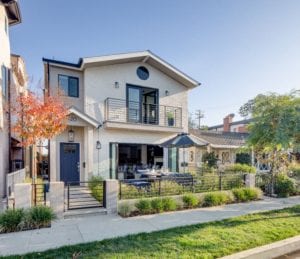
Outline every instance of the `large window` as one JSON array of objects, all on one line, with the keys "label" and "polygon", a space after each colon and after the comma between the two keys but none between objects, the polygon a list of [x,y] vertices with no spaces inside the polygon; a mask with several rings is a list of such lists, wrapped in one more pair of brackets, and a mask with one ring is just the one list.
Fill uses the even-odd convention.
[{"label": "large window", "polygon": [[3,64],[1,68],[2,78],[2,93],[5,98],[7,96],[8,84],[8,70]]},{"label": "large window", "polygon": [[64,75],[59,75],[58,78],[59,85],[60,89],[64,92],[65,95],[72,97],[79,97],[79,80],[77,77],[73,77]]},{"label": "large window", "polygon": [[159,120],[158,116],[159,112],[159,102],[158,104],[159,94],[158,89],[149,88],[143,87],[127,84],[127,102],[128,114],[127,114],[129,122],[149,124],[158,124]]}]

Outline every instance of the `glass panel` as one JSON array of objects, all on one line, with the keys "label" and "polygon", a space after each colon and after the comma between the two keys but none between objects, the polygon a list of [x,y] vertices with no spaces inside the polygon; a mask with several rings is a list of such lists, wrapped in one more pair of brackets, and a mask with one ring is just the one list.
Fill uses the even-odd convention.
[{"label": "glass panel", "polygon": [[140,120],[140,89],[134,88],[128,88],[128,120],[132,122],[139,122]]},{"label": "glass panel", "polygon": [[70,153],[75,153],[76,151],[76,145],[74,144],[65,144],[64,143],[63,148],[65,154]]},{"label": "glass panel", "polygon": [[78,88],[79,88],[78,85],[78,79],[76,78],[71,78],[73,77],[69,78],[69,96],[74,97],[79,97]]},{"label": "glass panel", "polygon": [[68,76],[60,75],[58,76],[59,86],[61,90],[62,90],[65,95],[68,95]]}]

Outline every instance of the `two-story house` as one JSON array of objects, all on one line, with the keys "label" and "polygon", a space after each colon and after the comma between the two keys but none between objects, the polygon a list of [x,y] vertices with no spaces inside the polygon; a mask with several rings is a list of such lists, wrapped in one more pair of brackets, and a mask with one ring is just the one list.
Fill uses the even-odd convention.
[{"label": "two-story house", "polygon": [[5,183],[6,175],[10,170],[10,154],[9,149],[10,149],[9,126],[9,112],[7,109],[10,97],[9,92],[11,77],[10,68],[11,70],[11,54],[10,50],[9,29],[10,26],[17,24],[21,22],[21,17],[19,7],[17,1],[11,0],[0,0],[0,68],[0,134],[0,198],[5,196]]},{"label": "two-story house", "polygon": [[86,181],[93,175],[99,175],[105,178],[134,178],[137,168],[168,168],[172,171],[179,171],[181,166],[182,154],[176,149],[162,149],[159,144],[178,133],[188,131],[188,91],[198,86],[198,82],[149,51],[137,52],[96,57],[82,58],[75,64],[44,58],[45,82],[45,94],[54,95],[59,95],[69,108],[68,126],[65,132],[50,140],[50,179],[67,182],[74,181]]}]

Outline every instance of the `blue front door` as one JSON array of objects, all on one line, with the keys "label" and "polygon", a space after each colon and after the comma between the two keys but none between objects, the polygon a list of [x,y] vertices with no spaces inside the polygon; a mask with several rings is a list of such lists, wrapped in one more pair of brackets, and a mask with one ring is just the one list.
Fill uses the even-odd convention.
[{"label": "blue front door", "polygon": [[69,182],[78,182],[80,178],[80,166],[79,143],[60,143],[60,179],[66,183]]}]

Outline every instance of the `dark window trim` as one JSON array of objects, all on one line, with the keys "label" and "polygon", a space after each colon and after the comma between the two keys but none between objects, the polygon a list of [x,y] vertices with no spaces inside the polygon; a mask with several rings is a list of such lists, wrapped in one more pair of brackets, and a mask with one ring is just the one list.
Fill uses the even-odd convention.
[{"label": "dark window trim", "polygon": [[[74,98],[79,98],[79,77],[70,76],[65,74],[58,74],[58,85],[59,89],[61,87],[59,83],[59,80],[60,76],[63,76],[68,78],[68,93],[66,93],[66,96]],[[75,79],[77,82],[77,95],[71,95],[70,92],[70,79]]]},{"label": "dark window trim", "polygon": [[[138,85],[127,83],[126,84],[126,104],[127,110],[129,107],[129,88],[133,88],[141,90],[142,89],[149,89],[154,91],[152,92],[156,92],[157,104],[156,102],[157,108],[157,124],[159,124],[159,96],[159,89],[157,88],[150,87]],[[142,112],[143,106],[142,108],[143,102],[142,95],[140,95],[140,107],[139,122],[143,121],[142,120]],[[127,115],[127,121],[128,119],[128,113]]]}]

